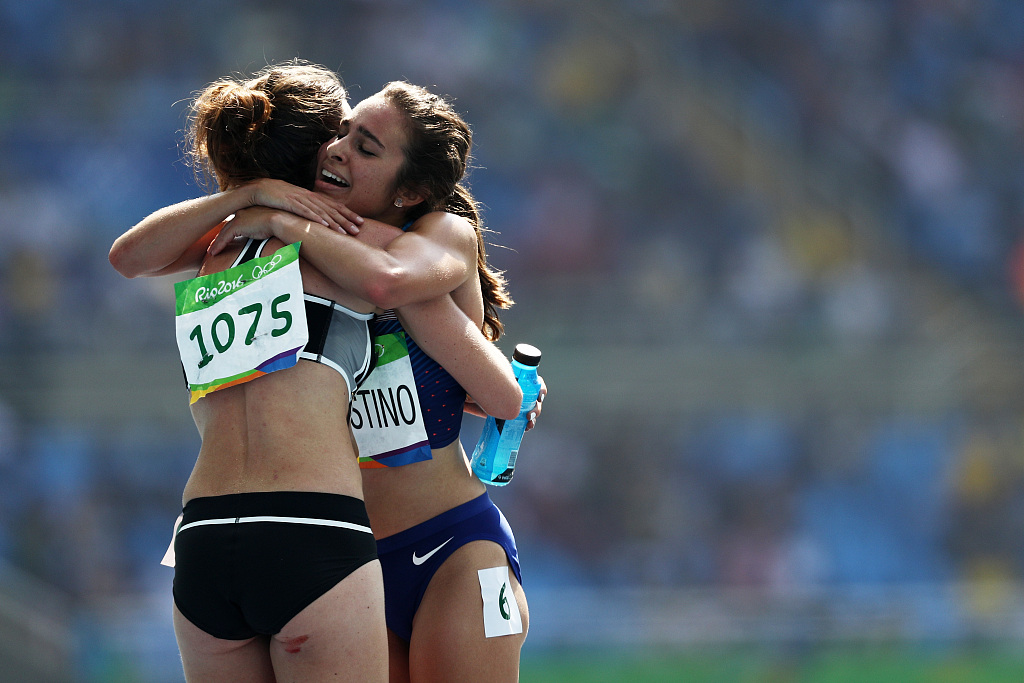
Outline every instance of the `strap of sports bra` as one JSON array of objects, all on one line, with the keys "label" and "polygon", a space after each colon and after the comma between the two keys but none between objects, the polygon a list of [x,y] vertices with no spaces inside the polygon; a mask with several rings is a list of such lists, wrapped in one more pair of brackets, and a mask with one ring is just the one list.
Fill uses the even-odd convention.
[{"label": "strap of sports bra", "polygon": [[262,241],[257,243],[252,237],[248,239],[243,249],[233,263],[231,268],[251,260],[261,255],[263,248],[270,238],[267,238]]}]

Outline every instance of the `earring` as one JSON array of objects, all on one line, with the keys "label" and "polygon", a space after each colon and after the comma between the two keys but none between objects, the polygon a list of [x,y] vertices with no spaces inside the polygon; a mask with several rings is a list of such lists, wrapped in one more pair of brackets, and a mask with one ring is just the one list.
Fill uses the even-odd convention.
[{"label": "earring", "polygon": [[400,197],[394,201],[394,205],[400,209],[403,205],[403,199]]}]

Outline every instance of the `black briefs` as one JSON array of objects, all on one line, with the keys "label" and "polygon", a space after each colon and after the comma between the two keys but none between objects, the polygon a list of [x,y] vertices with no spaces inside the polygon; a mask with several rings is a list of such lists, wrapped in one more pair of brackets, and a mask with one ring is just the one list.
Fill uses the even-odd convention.
[{"label": "black briefs", "polygon": [[202,630],[220,639],[241,640],[260,634],[276,634],[297,614],[361,566],[378,558],[363,500],[337,494],[287,491],[237,494],[193,499],[187,503],[173,542],[176,560],[172,595],[181,614]]}]

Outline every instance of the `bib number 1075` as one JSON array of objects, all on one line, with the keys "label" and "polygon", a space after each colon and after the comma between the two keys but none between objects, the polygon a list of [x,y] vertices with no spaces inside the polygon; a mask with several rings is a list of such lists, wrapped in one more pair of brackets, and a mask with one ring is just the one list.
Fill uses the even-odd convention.
[{"label": "bib number 1075", "polygon": [[[236,316],[241,320],[243,329],[248,325],[244,340],[246,346],[252,345],[258,333],[264,306],[262,302],[254,302],[239,309],[235,315],[225,312],[219,314],[209,323],[209,337],[217,353],[223,354],[230,349],[236,338]],[[279,308],[291,298],[291,294],[285,293],[273,299],[270,303],[270,318],[278,323],[268,333],[275,338],[285,334],[292,328],[293,316],[289,310]],[[200,356],[198,368],[204,368],[216,357],[210,352],[206,342],[202,323],[195,325],[188,337],[197,344]]]},{"label": "bib number 1075", "polygon": [[175,284],[176,314],[175,328],[178,347],[193,403],[209,393],[255,379],[266,374],[294,366],[309,337],[297,243],[283,247],[271,256],[257,258],[224,271],[202,276]]}]

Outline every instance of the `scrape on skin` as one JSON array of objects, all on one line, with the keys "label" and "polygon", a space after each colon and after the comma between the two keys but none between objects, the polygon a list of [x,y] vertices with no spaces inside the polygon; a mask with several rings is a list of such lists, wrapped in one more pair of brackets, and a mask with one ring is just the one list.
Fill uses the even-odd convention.
[{"label": "scrape on skin", "polygon": [[290,654],[296,654],[300,652],[303,644],[308,641],[309,637],[308,634],[296,637],[284,639],[281,641],[285,651]]}]

